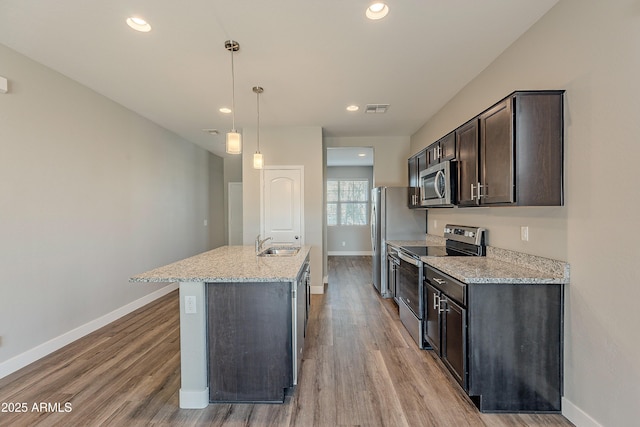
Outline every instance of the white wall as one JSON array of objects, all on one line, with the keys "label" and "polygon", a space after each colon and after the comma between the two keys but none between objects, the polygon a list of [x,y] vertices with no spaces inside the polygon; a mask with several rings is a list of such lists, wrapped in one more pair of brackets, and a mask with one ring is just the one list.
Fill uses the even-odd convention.
[{"label": "white wall", "polygon": [[[260,127],[260,150],[264,156],[265,166],[304,165],[304,219],[305,223],[304,234],[305,244],[312,246],[310,258],[312,293],[323,293],[323,267],[322,256],[324,250],[323,239],[323,217],[324,213],[323,196],[323,160],[322,131],[321,127],[265,128]],[[243,128],[242,174],[243,190],[243,229],[245,245],[253,245],[256,235],[260,233],[260,171],[253,168],[253,154],[256,150],[256,135],[255,128]]]},{"label": "white wall", "polygon": [[[638,337],[640,289],[639,253],[635,233],[640,205],[637,172],[640,155],[640,97],[640,3],[632,0],[561,0],[556,6],[456,96],[411,139],[411,151],[416,152],[511,92],[520,89],[565,89],[565,206],[553,208],[496,208],[463,210],[429,211],[430,231],[441,234],[445,221],[485,226],[489,229],[489,240],[492,245],[568,261],[571,266],[571,283],[566,289],[565,316],[565,399],[563,412],[578,425],[635,426],[640,418],[640,343]],[[528,243],[519,240],[519,225],[529,225],[530,239]]]},{"label": "white wall", "polygon": [[45,343],[151,294],[167,284],[128,283],[130,276],[208,249],[210,234],[203,220],[209,220],[209,153],[94,92],[0,44],[0,74],[10,80],[10,92],[0,96],[0,311],[0,377],[7,360],[13,360]]}]

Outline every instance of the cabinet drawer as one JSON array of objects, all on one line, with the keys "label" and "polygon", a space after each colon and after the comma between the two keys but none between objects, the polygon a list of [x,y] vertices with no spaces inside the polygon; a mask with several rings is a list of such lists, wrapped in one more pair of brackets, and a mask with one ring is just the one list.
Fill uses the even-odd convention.
[{"label": "cabinet drawer", "polygon": [[467,285],[456,280],[428,266],[425,269],[425,276],[427,281],[433,286],[444,293],[448,297],[465,306],[467,305]]}]

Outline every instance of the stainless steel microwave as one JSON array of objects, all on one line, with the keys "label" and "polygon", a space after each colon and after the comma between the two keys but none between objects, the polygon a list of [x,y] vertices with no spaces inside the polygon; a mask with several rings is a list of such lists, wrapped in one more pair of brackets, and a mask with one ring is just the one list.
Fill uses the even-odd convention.
[{"label": "stainless steel microwave", "polygon": [[450,161],[445,161],[428,168],[419,173],[419,178],[420,200],[420,205],[425,207],[434,206],[446,207],[453,206],[455,202],[455,163]]}]

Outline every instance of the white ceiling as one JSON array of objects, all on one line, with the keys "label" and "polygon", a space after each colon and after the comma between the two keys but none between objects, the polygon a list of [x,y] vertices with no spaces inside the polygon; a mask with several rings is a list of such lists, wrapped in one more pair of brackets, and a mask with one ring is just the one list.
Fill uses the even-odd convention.
[{"label": "white ceiling", "polygon": [[[231,105],[231,54],[223,47],[226,39],[238,40],[241,50],[235,54],[236,98],[236,128],[256,125],[256,99],[251,87],[259,85],[265,88],[260,100],[261,126],[321,126],[326,136],[409,136],[416,130],[559,0],[387,0],[391,12],[381,21],[369,21],[364,14],[370,0],[187,0],[101,0],[0,0],[0,43],[54,69],[216,154],[224,154],[224,133],[231,128],[231,116],[218,113],[218,107]],[[147,18],[153,29],[148,33],[133,32],[124,22],[131,14]],[[364,114],[365,104],[390,103],[386,114]],[[356,113],[345,112],[348,104],[357,104],[362,108]],[[217,137],[201,131],[207,127],[221,130]]]}]

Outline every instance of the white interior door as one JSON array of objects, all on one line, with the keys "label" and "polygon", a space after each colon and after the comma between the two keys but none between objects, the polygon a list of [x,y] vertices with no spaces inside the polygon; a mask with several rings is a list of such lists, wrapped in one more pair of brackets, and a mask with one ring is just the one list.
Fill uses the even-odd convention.
[{"label": "white interior door", "polygon": [[302,165],[293,167],[274,167],[262,169],[262,203],[261,228],[263,237],[271,237],[275,243],[285,242],[304,245],[304,237],[302,232],[304,228],[303,215],[304,198],[303,193],[303,181],[304,171]]},{"label": "white interior door", "polygon": [[243,245],[243,205],[242,182],[230,182],[228,185],[228,245]]}]

